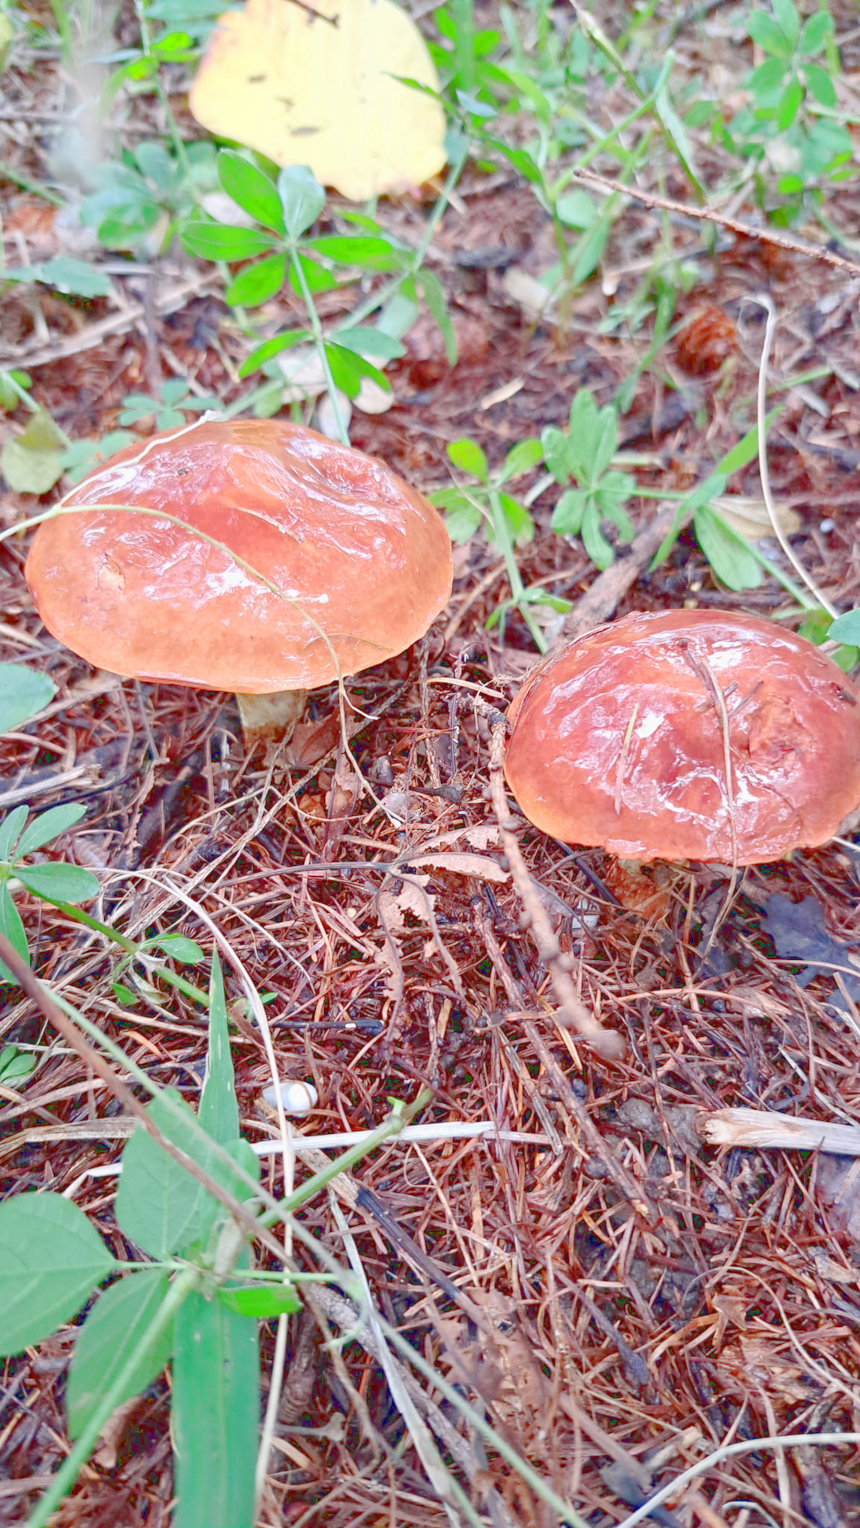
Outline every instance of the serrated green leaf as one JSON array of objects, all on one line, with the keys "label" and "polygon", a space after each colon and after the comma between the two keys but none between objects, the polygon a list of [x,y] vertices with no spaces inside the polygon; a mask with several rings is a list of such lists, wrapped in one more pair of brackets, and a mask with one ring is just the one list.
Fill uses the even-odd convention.
[{"label": "serrated green leaf", "polygon": [[89,871],[64,863],[49,863],[37,865],[16,866],[16,875],[23,885],[34,895],[56,902],[75,904],[91,899],[98,895],[100,888],[97,878]]},{"label": "serrated green leaf", "polygon": [[[0,931],[25,963],[29,965],[29,953],[26,936],[22,921],[5,881],[0,881]],[[17,986],[17,979],[6,964],[0,959],[0,981]]]},{"label": "serrated green leaf", "polygon": [[22,835],[16,849],[16,857],[23,857],[38,850],[79,821],[86,814],[86,806],[82,803],[68,803],[44,811],[30,821]]},{"label": "serrated green leaf", "polygon": [[[155,1269],[133,1272],[112,1285],[99,1296],[80,1329],[73,1352],[66,1394],[69,1435],[73,1440],[80,1436],[116,1376],[144,1337],[167,1293],[169,1282],[166,1271]],[[140,1354],[138,1363],[117,1401],[117,1405],[143,1391],[166,1366],[172,1350],[172,1327],[168,1327]]]},{"label": "serrated green leaf", "polygon": [[218,1300],[208,1301],[194,1291],[182,1305],[174,1324],[172,1424],[176,1457],[175,1484],[178,1501],[172,1520],[173,1528],[253,1528],[259,1401],[259,1355],[256,1322],[225,1308]]},{"label": "serrated green leaf", "polygon": [[216,1290],[216,1297],[222,1305],[242,1316],[260,1319],[268,1319],[284,1314],[294,1313],[302,1307],[291,1285],[277,1286],[270,1284],[232,1288],[221,1286]]},{"label": "serrated green leaf", "polygon": [[23,804],[16,807],[0,821],[0,861],[8,861],[12,859],[14,850],[26,823],[29,813],[29,808]]},{"label": "serrated green leaf", "polygon": [[9,487],[15,492],[39,495],[46,493],[55,485],[62,473],[62,452],[68,442],[45,409],[40,408],[31,418],[23,432],[6,443],[0,455],[0,467]]},{"label": "serrated green leaf", "polygon": [[729,588],[735,591],[759,587],[762,580],[761,568],[748,545],[732,531],[710,506],[704,505],[694,514],[693,525],[699,545],[716,577]]},{"label": "serrated green leaf", "polygon": [[235,150],[225,149],[219,152],[217,160],[217,172],[222,188],[232,200],[264,227],[282,235],[286,233],[281,199],[275,184],[261,169],[250,163]]},{"label": "serrated green leaf", "polygon": [[827,638],[851,645],[860,646],[860,609],[854,609],[839,616],[832,623],[827,634]]},{"label": "serrated green leaf", "polygon": [[92,1225],[76,1205],[59,1194],[26,1192],[0,1203],[0,1354],[11,1355],[43,1339],[76,1314],[96,1286],[119,1266]]},{"label": "serrated green leaf", "polygon": [[277,183],[287,235],[294,242],[312,225],[324,208],[326,199],[325,190],[318,182],[309,167],[301,165],[293,165],[281,170]]},{"label": "serrated green leaf", "polygon": [[275,254],[261,260],[239,272],[225,292],[225,300],[232,306],[255,307],[270,299],[280,291],[287,277],[287,255]]},{"label": "serrated green leaf", "polygon": [[273,238],[255,230],[223,224],[201,222],[188,225],[182,232],[182,242],[190,253],[207,259],[234,262],[247,260],[270,251],[274,246]]},{"label": "serrated green leaf", "polygon": [[468,438],[461,438],[450,443],[447,448],[447,454],[453,465],[460,470],[478,478],[481,482],[486,483],[489,477],[489,470],[486,456],[482,448],[474,441]]}]

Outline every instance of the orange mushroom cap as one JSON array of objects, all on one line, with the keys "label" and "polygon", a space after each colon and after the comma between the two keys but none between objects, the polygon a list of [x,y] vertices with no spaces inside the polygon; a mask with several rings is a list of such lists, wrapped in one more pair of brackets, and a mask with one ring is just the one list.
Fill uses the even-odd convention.
[{"label": "orange mushroom cap", "polygon": [[[449,537],[437,510],[381,462],[279,419],[205,423],[130,446],[72,490],[65,506],[131,505],[169,514],[183,523],[106,507],[61,514],[39,526],[29,554],[25,573],[37,608],[47,628],[86,661],[125,676],[253,695],[314,688],[374,665],[404,650],[425,632],[451,596],[452,562]],[[240,557],[287,597],[274,593],[230,554]]]},{"label": "orange mushroom cap", "polygon": [[743,865],[778,860],[796,848],[816,846],[828,840],[860,802],[860,688],[810,642],[763,619],[716,610],[681,610],[628,616],[584,636],[535,670],[507,712],[513,728],[504,760],[507,781],[525,815],[542,830],[566,842],[603,847],[616,855],[641,860],[715,860]]}]

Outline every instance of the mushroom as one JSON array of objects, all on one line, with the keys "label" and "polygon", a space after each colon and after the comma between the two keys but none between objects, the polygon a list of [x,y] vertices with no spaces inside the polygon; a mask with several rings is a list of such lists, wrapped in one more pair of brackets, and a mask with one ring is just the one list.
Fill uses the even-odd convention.
[{"label": "mushroom", "polygon": [[763,619],[719,610],[674,610],[653,614],[633,614],[596,629],[542,664],[527,680],[508,711],[512,732],[505,755],[505,778],[525,815],[542,830],[566,842],[602,847],[624,859],[719,861],[741,866],[779,860],[798,847],[814,847],[827,841],[860,803],[860,688],[810,642]]},{"label": "mushroom", "polygon": [[[272,420],[208,421],[127,447],[74,489],[37,531],[27,560],[25,577],[46,628],[89,663],[127,677],[236,692],[248,746],[262,738],[289,736],[309,690],[372,666],[406,649],[425,632],[451,596],[452,560],[448,534],[436,509],[381,462],[294,424]],[[129,512],[128,505],[148,510],[146,515]]]}]

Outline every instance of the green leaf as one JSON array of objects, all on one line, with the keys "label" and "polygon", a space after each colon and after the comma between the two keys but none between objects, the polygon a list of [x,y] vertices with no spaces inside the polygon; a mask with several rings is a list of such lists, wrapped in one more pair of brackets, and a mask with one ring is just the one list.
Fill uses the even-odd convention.
[{"label": "green leaf", "polygon": [[57,694],[57,687],[45,674],[10,663],[0,663],[0,734],[10,731],[42,710]]},{"label": "green leaf", "polygon": [[818,103],[829,108],[835,108],[838,103],[837,93],[832,79],[829,73],[819,65],[808,64],[803,67],[804,78],[808,89]]},{"label": "green leaf", "polygon": [[235,1090],[235,1080],[230,1045],[223,977],[218,952],[213,951],[209,999],[209,1025],[206,1073],[198,1113],[199,1122],[213,1139],[224,1145],[239,1139],[239,1113]]},{"label": "green leaf", "polygon": [[280,171],[277,183],[287,235],[294,243],[312,225],[324,208],[326,198],[325,189],[318,183],[309,167],[301,165],[292,165]]},{"label": "green leaf", "polygon": [[22,804],[12,810],[0,823],[0,861],[7,861],[12,858],[14,849],[23,830],[29,814],[29,808]]},{"label": "green leaf", "polygon": [[157,936],[145,941],[141,948],[161,950],[166,956],[185,964],[198,964],[206,958],[204,952],[196,941],[178,934],[169,934],[161,936]]},{"label": "green leaf", "polygon": [[355,397],[359,391],[362,377],[368,376],[386,391],[391,391],[391,385],[384,373],[367,361],[359,354],[328,341],[325,348],[335,385],[350,397]]},{"label": "green leaf", "polygon": [[510,536],[517,546],[522,546],[527,544],[533,539],[535,530],[534,522],[529,512],[519,501],[508,495],[500,493],[499,498],[508,526]]},{"label": "green leaf", "polygon": [[833,32],[833,19],[827,10],[818,10],[809,17],[804,23],[798,43],[798,52],[806,56],[815,55],[823,49]]},{"label": "green leaf", "polygon": [[600,514],[596,503],[590,495],[582,522],[581,535],[584,547],[599,570],[603,571],[611,565],[615,559],[614,549],[604,535],[600,527]]},{"label": "green leaf", "polygon": [[302,253],[293,253],[290,274],[290,284],[297,295],[304,299],[301,285],[295,269],[296,262],[299,263],[311,293],[334,290],[338,287],[337,278],[321,264]]},{"label": "green leaf", "polygon": [[599,411],[591,391],[582,387],[575,394],[571,404],[569,416],[569,437],[567,455],[569,470],[584,487],[598,475],[595,465],[597,458],[599,440],[606,428],[605,411]]},{"label": "green leaf", "polygon": [[832,623],[827,634],[827,638],[851,645],[860,646],[860,609],[854,609],[841,615]]},{"label": "green leaf", "polygon": [[[168,1291],[168,1273],[154,1269],[133,1272],[112,1285],[99,1296],[83,1323],[74,1347],[66,1393],[69,1436],[73,1439],[79,1437],[115,1378],[145,1334]],[[159,1375],[169,1361],[172,1345],[172,1332],[169,1328],[140,1354],[138,1363],[117,1401],[118,1405],[142,1391]]]},{"label": "green leaf", "polygon": [[234,150],[225,149],[219,152],[217,160],[217,171],[222,188],[233,200],[259,223],[278,234],[285,234],[286,230],[280,196],[274,182],[257,167]]},{"label": "green leaf", "polygon": [[225,1308],[218,1300],[209,1301],[193,1291],[179,1310],[174,1325],[172,1426],[175,1451],[175,1486],[178,1502],[172,1517],[172,1528],[254,1528],[255,1465],[258,1442],[259,1394],[259,1357],[256,1322]]},{"label": "green leaf", "polygon": [[270,299],[280,291],[287,277],[287,255],[275,254],[263,259],[239,272],[225,292],[225,300],[232,306],[256,306]]},{"label": "green leaf", "polygon": [[566,225],[584,231],[593,227],[599,216],[598,209],[591,195],[581,187],[560,195],[555,204],[555,212],[560,221]]},{"label": "green leaf", "polygon": [[[155,1258],[163,1258],[206,1238],[218,1217],[226,1214],[225,1208],[149,1135],[139,1126],[123,1151],[123,1171],[116,1200],[116,1216],[123,1232]],[[221,1185],[241,1201],[248,1197],[248,1187],[214,1157],[214,1143],[199,1138],[198,1122],[186,1101],[171,1088],[150,1103],[147,1111],[164,1136],[183,1151]],[[235,1141],[229,1151],[253,1177],[260,1173],[259,1159],[246,1141]]]},{"label": "green leaf", "polygon": [[67,803],[50,809],[41,813],[30,821],[17,846],[15,858],[22,858],[39,849],[80,820],[86,814],[86,806],[82,803]]},{"label": "green leaf", "polygon": [[16,866],[16,876],[32,894],[57,902],[73,904],[91,899],[98,895],[100,888],[97,878],[89,871],[63,863],[50,863],[31,866]]},{"label": "green leaf", "polygon": [[[5,881],[0,881],[0,930],[24,962],[29,965],[29,953],[26,936],[22,921]],[[17,979],[6,964],[0,959],[0,981],[17,986]]]},{"label": "green leaf", "polygon": [[787,85],[778,104],[776,116],[776,124],[779,131],[784,131],[794,122],[803,99],[804,92],[799,80],[793,76]]},{"label": "green leaf", "polygon": [[26,283],[39,282],[67,295],[89,298],[112,295],[114,291],[113,283],[101,270],[85,261],[63,256],[26,266],[6,268],[0,271],[0,279]]},{"label": "green leaf", "polygon": [[541,441],[535,438],[528,438],[517,443],[507,454],[498,478],[499,484],[512,480],[532,470],[542,460],[543,454]]},{"label": "green leaf", "polygon": [[612,219],[605,210],[593,227],[585,231],[574,247],[574,253],[570,270],[569,282],[572,287],[577,287],[588,279],[597,268],[607,243],[612,224]]},{"label": "green leaf", "polygon": [[231,1288],[220,1286],[216,1291],[216,1297],[222,1305],[242,1316],[266,1319],[298,1311],[302,1305],[291,1285],[280,1286],[266,1284]]},{"label": "green leaf", "polygon": [[790,57],[792,50],[792,45],[775,20],[764,12],[756,11],[748,18],[747,29],[749,37],[767,52],[775,57],[786,59]]},{"label": "green leaf", "polygon": [[[715,471],[727,477],[747,465],[758,456],[758,429],[755,425],[740,441],[723,456],[717,464]],[[765,421],[765,432],[781,411],[781,408],[769,411]],[[722,489],[713,491],[718,494]],[[697,485],[696,493],[701,485]]]},{"label": "green leaf", "polygon": [[[456,544],[467,542],[476,532],[485,519],[480,507],[466,499],[456,490],[452,490],[449,495],[446,490],[446,503],[440,506],[445,510],[445,523],[450,539]],[[433,494],[433,502],[439,504],[442,495]]]},{"label": "green leaf", "polygon": [[356,326],[339,329],[331,335],[334,342],[354,353],[371,359],[385,362],[402,357],[406,353],[403,345],[396,339],[379,329],[368,326]]},{"label": "green leaf", "polygon": [[197,222],[189,225],[182,232],[183,243],[190,253],[207,259],[234,262],[247,260],[269,251],[274,247],[274,240],[268,235],[246,228],[216,223]]},{"label": "green leaf", "polygon": [[474,441],[468,438],[461,438],[448,444],[447,451],[449,458],[454,466],[486,483],[489,477],[489,470],[486,456],[482,448]]},{"label": "green leaf", "polygon": [[587,491],[568,489],[558,500],[553,510],[551,521],[551,529],[558,534],[576,535],[580,533],[588,498]]},{"label": "green leaf", "polygon": [[415,284],[442,336],[445,346],[448,363],[452,367],[457,363],[458,351],[456,335],[449,313],[444,288],[435,273],[424,268],[415,277]]},{"label": "green leaf", "polygon": [[730,589],[737,591],[759,587],[762,579],[761,567],[747,544],[731,530],[710,506],[704,504],[695,514],[693,524],[697,540],[716,577]]},{"label": "green leaf", "polygon": [[798,42],[800,34],[800,21],[794,0],[771,0],[774,16],[778,25],[790,48],[794,48]]},{"label": "green leaf", "polygon": [[789,67],[784,60],[769,59],[752,71],[749,80],[749,87],[758,102],[764,104],[768,101],[773,101],[781,87]]},{"label": "green leaf", "polygon": [[282,351],[304,341],[313,338],[309,330],[297,330],[283,333],[274,337],[255,348],[239,368],[239,376],[243,377],[260,368]]},{"label": "green leaf", "polygon": [[407,268],[412,258],[407,251],[395,249],[387,239],[358,236],[341,236],[333,235],[307,241],[305,248],[313,250],[317,254],[344,266],[350,266],[374,271],[385,272]]},{"label": "green leaf", "polygon": [[26,1081],[33,1073],[36,1067],[36,1057],[29,1053],[19,1051],[15,1045],[6,1045],[0,1052],[0,1083],[7,1087],[12,1088]]},{"label": "green leaf", "polygon": [[571,475],[571,468],[568,436],[556,426],[546,426],[540,435],[544,461],[558,484],[563,485],[568,482]]},{"label": "green leaf", "polygon": [[61,454],[67,444],[66,439],[45,409],[39,408],[20,435],[8,441],[0,454],[0,467],[9,487],[15,492],[40,495],[49,492],[63,472]]},{"label": "green leaf", "polygon": [[0,1354],[11,1355],[43,1339],[76,1314],[96,1286],[119,1266],[96,1231],[76,1205],[58,1193],[25,1192],[0,1203]]}]

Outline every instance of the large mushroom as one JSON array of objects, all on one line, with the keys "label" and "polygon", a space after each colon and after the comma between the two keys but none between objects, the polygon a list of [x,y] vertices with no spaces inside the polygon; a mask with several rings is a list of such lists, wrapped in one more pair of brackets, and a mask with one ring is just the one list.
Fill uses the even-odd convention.
[{"label": "large mushroom", "polygon": [[525,815],[542,830],[566,842],[601,847],[626,860],[715,861],[743,865],[780,860],[796,848],[822,845],[860,804],[860,688],[810,642],[763,619],[717,610],[676,610],[652,614],[633,614],[590,632],[539,667],[520,690],[507,713],[513,726],[504,761],[507,781]]},{"label": "large mushroom", "polygon": [[374,665],[406,649],[426,631],[451,596],[452,564],[449,538],[438,512],[383,463],[301,427],[277,420],[208,421],[128,447],[74,489],[63,501],[62,511],[39,526],[27,560],[26,575],[37,609],[49,630],[88,662],[127,677],[236,692],[247,742],[288,734],[310,690]]}]

